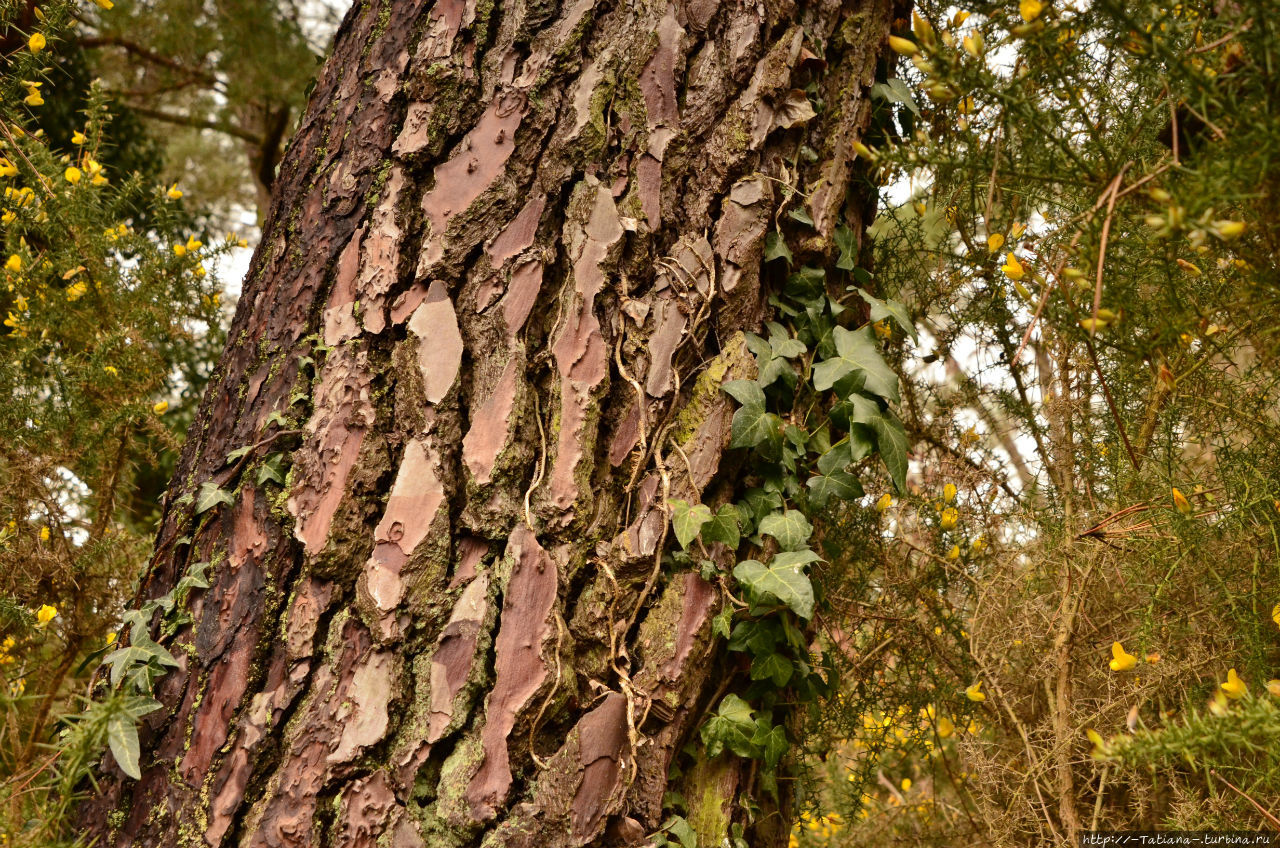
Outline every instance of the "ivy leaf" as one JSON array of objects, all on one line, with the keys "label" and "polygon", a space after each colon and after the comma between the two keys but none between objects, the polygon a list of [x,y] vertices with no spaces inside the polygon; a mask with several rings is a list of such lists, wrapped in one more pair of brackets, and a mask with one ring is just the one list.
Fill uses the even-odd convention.
[{"label": "ivy leaf", "polygon": [[686,819],[677,815],[670,818],[663,824],[663,829],[675,837],[683,848],[697,848],[697,835]]},{"label": "ivy leaf", "polygon": [[671,518],[673,530],[682,548],[688,548],[690,543],[697,537],[703,525],[711,520],[712,514],[709,507],[702,504],[690,505],[685,501],[677,499],[667,501],[672,510]]},{"label": "ivy leaf", "polygon": [[[790,608],[800,617],[807,620],[812,617],[814,602],[813,586],[807,575],[803,573],[802,566],[783,559],[784,554],[779,554],[769,567],[755,560],[746,560],[734,568],[734,577],[753,593],[771,595]],[[817,555],[807,551],[816,560]]]},{"label": "ivy leaf", "polygon": [[881,300],[860,289],[854,289],[870,307],[870,320],[875,322],[891,316],[901,329],[918,342],[918,337],[916,329],[905,306],[897,301],[889,300]]},{"label": "ivy leaf", "polygon": [[853,331],[837,326],[832,330],[838,356],[817,364],[813,370],[813,381],[815,389],[826,392],[838,381],[856,371],[862,372],[865,376],[865,388],[879,396],[894,401],[899,401],[898,378],[884,361],[875,344],[869,326]]},{"label": "ivy leaf", "polygon": [[785,259],[789,267],[793,261],[793,255],[786,243],[785,239],[775,230],[766,235],[763,258],[767,262],[779,259]]},{"label": "ivy leaf", "polygon": [[785,358],[793,358],[806,352],[806,345],[798,339],[791,337],[781,324],[771,321],[767,325],[770,332],[769,345],[774,356]]},{"label": "ivy leaf", "polygon": [[837,470],[830,473],[809,478],[807,485],[810,490],[810,500],[814,507],[825,508],[833,497],[842,500],[851,501],[863,496],[864,490],[856,477],[848,472]]},{"label": "ivy leaf", "polygon": [[201,485],[195,501],[195,514],[199,515],[212,509],[220,504],[231,505],[235,502],[232,494],[222,489],[212,481],[207,481]]},{"label": "ivy leaf", "polygon": [[258,486],[262,486],[269,480],[281,486],[285,486],[285,473],[283,467],[283,453],[274,453],[267,457],[258,469],[256,481]]},{"label": "ivy leaf", "polygon": [[712,629],[713,635],[721,636],[728,640],[731,632],[730,627],[733,615],[733,611],[731,607],[726,609],[712,619]]},{"label": "ivy leaf", "polygon": [[909,444],[905,429],[900,420],[890,412],[886,411],[871,419],[868,424],[875,433],[877,449],[898,491],[904,492]]},{"label": "ivy leaf", "polygon": [[872,97],[886,100],[892,103],[897,103],[906,107],[919,118],[920,112],[909,87],[902,79],[892,78],[883,83],[875,83],[870,90]]},{"label": "ivy leaf", "polygon": [[759,405],[763,410],[766,400],[762,387],[754,381],[748,380],[735,380],[724,383],[720,388],[744,406]]},{"label": "ivy leaf", "polygon": [[708,757],[718,756],[725,748],[742,757],[750,757],[756,752],[751,740],[756,729],[751,708],[743,699],[734,694],[728,694],[722,700],[716,713],[710,717],[701,730],[701,737],[707,748]]},{"label": "ivy leaf", "polygon": [[804,549],[814,528],[800,511],[791,509],[780,512],[775,512],[765,517],[759,522],[758,529],[761,534],[766,534],[774,537],[784,551],[796,551]]},{"label": "ivy leaf", "polygon": [[246,455],[254,449],[255,445],[247,445],[232,451],[228,454],[226,459],[228,464],[237,460]]},{"label": "ivy leaf", "polygon": [[750,675],[751,680],[770,680],[779,688],[784,687],[790,679],[794,671],[794,667],[790,660],[779,653],[775,652],[762,656],[756,657],[751,664]]},{"label": "ivy leaf", "polygon": [[840,256],[836,264],[837,269],[852,271],[856,266],[856,254],[857,248],[855,235],[849,227],[842,223],[835,229],[834,240],[836,245],[840,252]]},{"label": "ivy leaf", "polygon": [[807,209],[802,206],[797,206],[789,212],[789,217],[812,228],[814,225],[812,218]]},{"label": "ivy leaf", "polygon": [[766,764],[770,769],[775,768],[780,760],[786,753],[790,746],[785,733],[785,729],[780,725],[768,727],[759,724],[752,741],[762,752]]},{"label": "ivy leaf", "polygon": [[703,540],[708,543],[720,542],[730,549],[736,549],[740,542],[740,515],[738,509],[731,504],[725,504],[702,526],[701,531]]},{"label": "ivy leaf", "polygon": [[762,405],[751,404],[740,408],[735,413],[731,423],[731,448],[748,447],[756,447],[769,440],[778,440],[781,420],[774,414],[765,412]]},{"label": "ivy leaf", "polygon": [[109,747],[121,770],[132,779],[137,780],[141,779],[140,762],[140,747],[138,734],[133,717],[123,712],[117,712],[110,717],[107,726],[107,732]]}]

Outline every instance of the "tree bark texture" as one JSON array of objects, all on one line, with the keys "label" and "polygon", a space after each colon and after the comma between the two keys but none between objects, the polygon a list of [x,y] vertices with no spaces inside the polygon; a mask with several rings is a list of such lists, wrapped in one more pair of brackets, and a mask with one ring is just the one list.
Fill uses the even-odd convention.
[{"label": "tree bark texture", "polygon": [[[793,3],[776,0],[656,0],[650,3],[369,0],[349,12],[288,152],[224,355],[184,451],[141,598],[167,592],[191,563],[209,561],[212,586],[190,602],[191,622],[165,641],[181,665],[157,685],[165,709],[144,719],[142,781],[127,781],[108,758],[83,821],[104,845],[568,846],[635,843],[661,824],[666,790],[683,791],[703,845],[719,845],[753,783],[754,766],[724,755],[668,781],[669,766],[735,672],[710,631],[726,588],[684,571],[663,573],[668,497],[716,504],[732,498],[742,471],[725,455],[733,406],[719,384],[755,373],[742,332],[759,328],[768,310],[762,247],[785,203],[805,197],[814,222],[796,258],[831,265],[837,222],[862,232],[870,192],[849,148],[869,121],[868,95],[894,11],[891,0]],[[185,495],[210,481],[234,493],[234,502],[199,515]],[[255,483],[254,465],[285,449],[287,484]],[[776,814],[755,827],[756,846],[785,842],[789,822]]]}]

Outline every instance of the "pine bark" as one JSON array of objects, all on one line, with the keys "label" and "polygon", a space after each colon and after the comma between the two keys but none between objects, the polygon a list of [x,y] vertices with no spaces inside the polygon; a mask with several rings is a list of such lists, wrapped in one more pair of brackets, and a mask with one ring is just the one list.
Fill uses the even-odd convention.
[{"label": "pine bark", "polygon": [[[831,265],[837,223],[861,234],[871,191],[849,148],[869,121],[868,93],[895,9],[889,0],[850,3],[699,0],[648,3],[367,0],[348,13],[287,154],[224,354],[183,452],[140,599],[166,593],[192,563],[209,561],[212,586],[190,601],[191,622],[164,641],[181,664],[157,685],[165,709],[145,719],[142,781],[128,781],[107,757],[82,822],[105,845],[561,846],[634,844],[662,823],[664,792],[683,792],[702,845],[718,845],[755,787],[755,766],[726,755],[670,768],[713,700],[743,675],[710,632],[728,587],[666,565],[668,497],[717,504],[733,497],[744,471],[727,451],[732,403],[719,384],[755,373],[742,332],[758,329],[769,311],[763,245],[779,214],[803,201],[812,218],[796,260]],[[190,495],[210,480],[234,494],[234,503],[197,515]],[[782,844],[789,825],[785,814],[757,817],[752,845]],[[274,451],[288,457],[285,486],[259,481],[253,469]]]}]

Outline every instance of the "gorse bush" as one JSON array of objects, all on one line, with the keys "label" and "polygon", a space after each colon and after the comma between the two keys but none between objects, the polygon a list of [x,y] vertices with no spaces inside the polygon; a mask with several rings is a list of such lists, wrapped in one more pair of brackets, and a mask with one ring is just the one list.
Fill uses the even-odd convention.
[{"label": "gorse bush", "polygon": [[[0,737],[0,827],[15,844],[50,844],[62,834],[59,816],[71,799],[68,792],[90,758],[99,756],[103,733],[73,733],[83,750],[48,747],[61,730],[60,717],[80,710],[74,699],[112,639],[140,568],[147,558],[156,505],[139,494],[139,477],[165,477],[221,341],[225,307],[213,262],[240,241],[194,232],[180,187],[150,182],[141,174],[115,171],[102,162],[129,158],[113,155],[113,146],[139,140],[108,135],[112,123],[101,91],[69,91],[56,56],[78,11],[70,2],[34,5],[9,3],[0,8],[0,28],[6,42],[22,45],[7,56],[0,77],[0,367],[0,618]],[[78,123],[64,136],[44,131],[41,111],[66,101],[83,104]]]},{"label": "gorse bush", "polygon": [[814,748],[832,747],[810,782],[810,814],[793,836],[799,844],[1073,844],[1081,829],[1270,828],[1280,784],[1273,744],[1280,727],[1280,541],[1280,445],[1277,368],[1280,129],[1276,72],[1280,39],[1269,3],[1022,3],[954,8],[923,3],[890,43],[902,61],[878,92],[877,133],[857,149],[873,180],[910,197],[888,205],[874,226],[868,263],[879,291],[912,307],[921,344],[895,334],[889,345],[904,376],[902,416],[914,446],[910,496],[867,502],[838,514],[825,542],[843,622],[823,643],[848,683],[816,728]]}]

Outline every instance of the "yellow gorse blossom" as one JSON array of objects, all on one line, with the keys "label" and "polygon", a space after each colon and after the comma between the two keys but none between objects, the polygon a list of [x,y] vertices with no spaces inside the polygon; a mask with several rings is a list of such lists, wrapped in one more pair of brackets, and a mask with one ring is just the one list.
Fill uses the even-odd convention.
[{"label": "yellow gorse blossom", "polygon": [[58,611],[55,605],[44,604],[36,611],[37,626],[44,627],[58,615]]},{"label": "yellow gorse blossom", "polygon": [[112,0],[92,0],[95,4],[104,10],[111,10],[114,8],[114,4]]},{"label": "yellow gorse blossom", "polygon": [[166,192],[166,197],[171,200],[179,200],[184,194],[178,187],[177,183],[174,183]]},{"label": "yellow gorse blossom", "polygon": [[83,132],[78,131],[74,131],[71,140],[74,145],[86,145],[87,139]]},{"label": "yellow gorse blossom", "polygon": [[945,531],[953,529],[958,524],[958,511],[952,507],[948,507],[942,511],[939,524],[940,528]]},{"label": "yellow gorse blossom", "polygon": [[153,412],[158,415],[162,415],[166,413],[169,407],[168,401],[160,401],[153,405]]},{"label": "yellow gorse blossom", "polygon": [[112,376],[118,376],[118,370],[115,366],[109,365],[104,365],[103,368],[104,372]]},{"label": "yellow gorse blossom", "polygon": [[81,170],[74,166],[69,166],[64,173],[65,180],[73,185],[78,184],[81,180],[83,175]]},{"label": "yellow gorse blossom", "polygon": [[1238,699],[1244,696],[1248,691],[1247,685],[1239,677],[1235,669],[1231,668],[1228,672],[1226,682],[1220,684],[1221,691],[1229,698],[1234,699]]},{"label": "yellow gorse blossom", "polygon": [[114,644],[117,638],[117,634],[113,631],[114,632],[109,632],[106,636],[106,643],[108,647]]},{"label": "yellow gorse blossom", "polygon": [[949,737],[955,732],[955,726],[953,721],[947,717],[944,716],[937,719],[937,735],[944,739]]},{"label": "yellow gorse blossom", "polygon": [[15,176],[18,174],[18,169],[7,157],[0,157],[0,178],[5,178]]},{"label": "yellow gorse blossom", "polygon": [[958,560],[960,556],[960,549],[958,543],[957,545],[953,545],[946,555],[946,559],[953,561]]},{"label": "yellow gorse blossom", "polygon": [[982,702],[986,700],[986,696],[981,690],[981,681],[978,681],[965,689],[965,695],[970,701],[977,702]]},{"label": "yellow gorse blossom", "polygon": [[999,233],[994,233],[988,236],[987,243],[989,252],[994,253],[998,252],[1005,242],[1005,238],[1003,234]]},{"label": "yellow gorse blossom", "polygon": [[1130,670],[1136,665],[1138,660],[1136,656],[1126,652],[1122,645],[1119,641],[1114,641],[1112,647],[1112,653],[1113,657],[1109,664],[1112,671],[1119,672]]},{"label": "yellow gorse blossom", "polygon": [[5,270],[11,272],[16,273],[21,271],[23,266],[21,256],[17,254],[11,254],[5,262]]},{"label": "yellow gorse blossom", "polygon": [[28,88],[28,93],[24,100],[26,104],[33,107],[43,105],[45,101],[41,95],[39,89],[43,83],[38,82],[24,81],[23,84]]},{"label": "yellow gorse blossom", "polygon": [[83,281],[78,281],[69,285],[65,292],[66,298],[69,302],[73,302],[84,296],[88,290],[88,284]]},{"label": "yellow gorse blossom", "polygon": [[[892,498],[889,493],[885,493],[880,496],[875,505],[877,512],[883,513],[889,509],[892,505]],[[1277,605],[1277,610],[1280,611],[1280,605]],[[1280,617],[1276,620],[1280,623]]]},{"label": "yellow gorse blossom", "polygon": [[1273,608],[1271,614],[1272,619],[1275,624],[1280,628],[1280,603],[1277,603]]},{"label": "yellow gorse blossom", "polygon": [[1192,508],[1187,498],[1182,494],[1178,488],[1172,487],[1172,497],[1174,505],[1178,512],[1185,516],[1191,514]]},{"label": "yellow gorse blossom", "polygon": [[1038,0],[1020,0],[1019,7],[1019,12],[1024,22],[1030,23],[1040,16],[1043,10],[1043,3]]},{"label": "yellow gorse blossom", "polygon": [[955,499],[957,495],[957,487],[952,483],[947,483],[943,489],[943,500],[945,504],[951,504]]},{"label": "yellow gorse blossom", "polygon": [[921,52],[916,43],[911,40],[891,35],[888,38],[888,42],[891,49],[900,55],[909,57],[917,55]]},{"label": "yellow gorse blossom", "polygon": [[37,32],[30,36],[28,43],[28,47],[32,53],[38,53],[46,47],[47,43],[46,37],[42,34]]},{"label": "yellow gorse blossom", "polygon": [[1006,255],[1006,262],[1001,269],[1009,278],[1016,281],[1022,279],[1025,274],[1025,269],[1014,254],[1011,252]]}]

